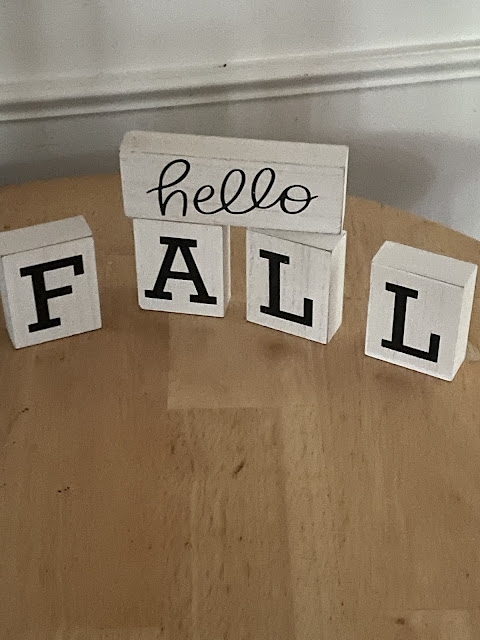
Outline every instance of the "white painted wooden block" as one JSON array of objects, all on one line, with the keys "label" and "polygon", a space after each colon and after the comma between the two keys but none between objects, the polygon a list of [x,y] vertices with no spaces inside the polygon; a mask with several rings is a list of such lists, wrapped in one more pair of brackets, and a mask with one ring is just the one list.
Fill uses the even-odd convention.
[{"label": "white painted wooden block", "polygon": [[247,320],[268,327],[325,344],[332,338],[342,322],[346,242],[346,232],[336,235],[272,231],[264,232],[247,230]]},{"label": "white painted wooden block", "polygon": [[365,353],[370,356],[447,380],[452,380],[465,358],[477,270],[477,265],[392,242],[385,242],[372,261]]},{"label": "white painted wooden block", "polygon": [[207,224],[339,234],[342,230],[344,213],[348,150],[346,146],[252,140],[132,131],[126,134],[121,146],[120,159],[125,214],[134,218],[160,219]]},{"label": "white painted wooden block", "polygon": [[212,226],[156,220],[133,219],[139,304],[142,309],[224,317],[230,297],[230,227]]},{"label": "white painted wooden block", "polygon": [[14,347],[20,348],[101,328],[101,321],[94,244],[90,228],[82,215],[62,220],[0,233],[0,290],[7,328]]}]

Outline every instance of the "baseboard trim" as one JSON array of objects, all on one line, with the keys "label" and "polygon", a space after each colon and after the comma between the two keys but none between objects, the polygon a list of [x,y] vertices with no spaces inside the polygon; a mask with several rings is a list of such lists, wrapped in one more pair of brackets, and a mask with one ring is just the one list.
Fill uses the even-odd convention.
[{"label": "baseboard trim", "polygon": [[138,71],[132,69],[120,73],[46,78],[26,78],[0,83],[0,121],[7,121],[112,112],[253,99],[321,93],[480,77],[480,40],[473,41],[440,43],[357,51],[317,53],[248,61],[238,61],[223,65],[212,65],[164,68]]}]

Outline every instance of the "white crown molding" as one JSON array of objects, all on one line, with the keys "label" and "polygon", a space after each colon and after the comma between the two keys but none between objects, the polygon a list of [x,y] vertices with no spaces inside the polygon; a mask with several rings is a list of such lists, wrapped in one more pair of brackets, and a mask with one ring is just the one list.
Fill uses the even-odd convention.
[{"label": "white crown molding", "polygon": [[0,121],[6,121],[121,111],[308,94],[402,85],[467,78],[480,77],[480,40],[472,41],[427,44],[415,46],[353,51],[317,53],[246,61],[238,61],[223,65],[209,65],[132,70],[91,75],[22,78],[7,82],[0,82]]}]

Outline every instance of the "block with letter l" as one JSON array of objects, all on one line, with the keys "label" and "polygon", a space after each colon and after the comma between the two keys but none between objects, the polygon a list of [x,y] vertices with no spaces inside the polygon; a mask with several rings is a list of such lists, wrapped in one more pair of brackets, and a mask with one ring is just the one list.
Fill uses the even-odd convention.
[{"label": "block with letter l", "polygon": [[211,226],[188,223],[169,222],[161,220],[134,219],[134,233],[139,306],[143,309],[220,317],[224,316],[230,297],[230,238],[229,227]]},{"label": "block with letter l", "polygon": [[278,231],[255,231],[248,229],[247,234],[247,317],[248,321],[324,344],[329,342],[339,327],[342,320],[346,241],[346,232],[337,235]]},{"label": "block with letter l", "polygon": [[365,353],[370,356],[449,381],[453,379],[465,358],[476,279],[477,265],[392,242],[385,242],[372,261]]},{"label": "block with letter l", "polygon": [[101,328],[101,318],[93,237],[88,225],[82,215],[57,221],[0,233],[0,291],[8,332],[16,349]]}]

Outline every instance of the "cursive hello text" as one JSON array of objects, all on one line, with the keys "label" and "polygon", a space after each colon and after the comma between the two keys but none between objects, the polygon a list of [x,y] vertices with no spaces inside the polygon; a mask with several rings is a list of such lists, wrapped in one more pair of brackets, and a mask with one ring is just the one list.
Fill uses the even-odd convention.
[{"label": "cursive hello text", "polygon": [[[276,177],[274,169],[266,167],[258,171],[253,178],[249,191],[249,197],[252,203],[246,208],[238,208],[238,199],[247,192],[246,186],[247,180],[246,173],[241,169],[231,169],[224,177],[217,191],[213,185],[207,184],[200,186],[193,196],[192,205],[197,212],[204,215],[212,215],[223,211],[235,215],[240,215],[248,213],[257,209],[266,210],[278,205],[285,214],[298,214],[305,210],[313,199],[319,197],[311,194],[308,188],[299,184],[293,184],[283,189],[277,197],[271,195],[275,185]],[[172,189],[184,181],[190,172],[191,166],[190,162],[184,159],[178,159],[170,162],[162,169],[157,186],[147,191],[147,193],[157,192],[161,216],[166,216],[168,203],[175,197],[176,204],[180,203],[182,208],[182,216],[186,216],[189,203],[187,193],[180,188]]]}]

